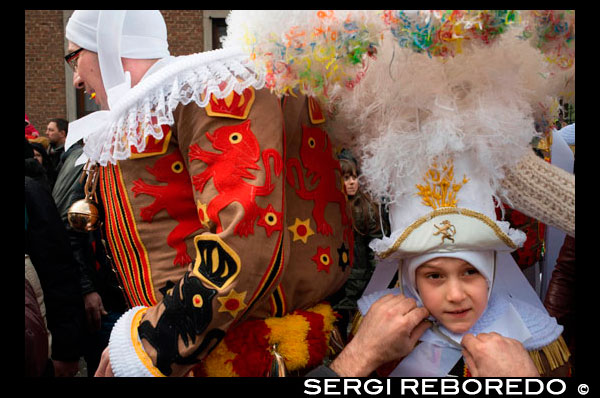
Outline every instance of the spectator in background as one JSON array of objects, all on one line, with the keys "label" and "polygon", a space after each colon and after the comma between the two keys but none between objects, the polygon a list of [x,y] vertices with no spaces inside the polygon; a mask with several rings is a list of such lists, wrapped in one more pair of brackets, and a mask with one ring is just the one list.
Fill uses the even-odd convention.
[{"label": "spectator in background", "polygon": [[35,127],[31,124],[27,115],[26,113],[25,115],[25,138],[30,139],[37,138],[39,137],[39,133]]},{"label": "spectator in background", "polygon": [[40,162],[36,160],[33,147],[26,137],[24,141],[25,151],[25,159],[24,163],[25,171],[25,175],[30,177],[40,183],[48,192],[52,192],[47,174],[44,168]]},{"label": "spectator in background", "polygon": [[81,141],[70,146],[63,156],[63,164],[60,170],[57,181],[52,194],[62,220],[67,230],[74,259],[78,266],[79,270],[81,292],[83,297],[86,316],[86,324],[83,346],[83,355],[87,365],[88,377],[94,377],[102,352],[107,346],[113,325],[126,309],[126,304],[115,274],[112,270],[112,265],[105,252],[100,231],[76,231],[68,224],[68,211],[72,204],[81,199],[85,198],[85,180],[81,182],[84,164],[74,165],[83,152],[83,145]]},{"label": "spectator in background", "polygon": [[343,317],[339,322],[339,328],[342,336],[345,340],[348,335],[347,327],[357,311],[357,301],[362,295],[375,269],[375,258],[373,252],[369,247],[369,243],[372,239],[383,237],[382,226],[389,234],[389,224],[385,213],[381,218],[379,205],[372,200],[368,194],[360,189],[358,178],[359,173],[356,162],[349,152],[345,150],[340,154],[340,163],[344,184],[344,189],[351,207],[353,216],[354,250],[354,264],[349,277],[342,289],[333,296],[334,308]]},{"label": "spectator in background", "polygon": [[35,292],[27,278],[25,281],[25,329],[24,333],[25,341],[25,377],[37,377],[46,375],[50,368],[48,361],[49,346],[48,341],[48,332],[36,296]]},{"label": "spectator in background", "polygon": [[74,165],[83,152],[83,146],[81,140],[71,146],[68,151],[64,152],[62,166],[58,174],[52,193],[53,198],[55,202],[61,218],[66,226],[68,226],[67,217],[68,209],[76,200],[82,198],[73,199],[72,196],[79,185],[81,185],[80,181],[84,164]]},{"label": "spectator in background", "polygon": [[[49,190],[43,183],[43,179],[34,178],[36,171],[34,167],[26,167],[25,182],[25,254],[28,254],[38,276],[43,292],[48,328],[52,335],[51,356],[55,376],[74,376],[77,372],[81,352],[83,325],[83,303],[79,281],[78,270],[74,261],[67,235]],[[35,165],[41,169],[41,165],[33,157],[33,150],[25,139],[25,156],[26,164]],[[34,175],[28,175],[32,170]]]},{"label": "spectator in background", "polygon": [[576,331],[575,294],[576,279],[575,272],[575,238],[567,235],[562,246],[553,271],[544,300],[544,304],[550,315],[556,318],[559,324],[564,327],[563,336],[572,355],[571,360],[573,375],[575,375],[576,368],[575,343]]},{"label": "spectator in background", "polygon": [[48,154],[49,154],[57,174],[62,164],[62,159],[61,157],[64,152],[64,146],[68,130],[68,121],[60,118],[52,118],[48,124],[46,134],[50,141],[50,145],[48,149]]},{"label": "spectator in background", "polygon": [[56,180],[57,174],[50,158],[46,151],[46,149],[43,144],[36,142],[29,141],[33,149],[34,157],[44,168],[50,189],[53,189]]}]

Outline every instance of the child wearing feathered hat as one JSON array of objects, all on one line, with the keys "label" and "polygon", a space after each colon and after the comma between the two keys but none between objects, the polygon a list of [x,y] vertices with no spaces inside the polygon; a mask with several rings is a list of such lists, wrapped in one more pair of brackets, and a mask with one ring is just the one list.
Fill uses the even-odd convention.
[{"label": "child wearing feathered hat", "polygon": [[392,230],[391,237],[375,240],[372,245],[383,262],[399,262],[399,281],[396,289],[384,289],[363,297],[358,304],[364,314],[373,302],[388,293],[397,294],[401,293],[416,300],[418,306],[424,306],[429,312],[432,325],[422,336],[420,344],[391,372],[391,376],[466,376],[471,374],[463,358],[462,340],[467,334],[494,333],[519,341],[529,352],[541,376],[566,376],[569,371],[569,352],[561,336],[563,328],[542,308],[516,298],[502,285],[496,286],[497,275],[506,271],[499,266],[498,253],[514,251],[526,240],[523,232],[514,229],[506,222],[496,220],[492,189],[484,174],[476,172],[475,161],[466,153],[462,157],[433,164],[424,177],[415,180],[413,195],[406,192],[399,204],[390,207]]}]

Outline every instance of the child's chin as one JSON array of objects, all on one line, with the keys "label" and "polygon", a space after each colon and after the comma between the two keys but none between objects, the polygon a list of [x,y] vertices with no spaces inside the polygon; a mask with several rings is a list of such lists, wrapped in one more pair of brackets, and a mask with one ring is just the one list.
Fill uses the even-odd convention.
[{"label": "child's chin", "polygon": [[461,326],[453,325],[448,325],[450,326],[443,325],[447,328],[446,329],[453,333],[458,334],[463,334],[469,331],[472,325],[464,325],[466,326],[459,325]]}]

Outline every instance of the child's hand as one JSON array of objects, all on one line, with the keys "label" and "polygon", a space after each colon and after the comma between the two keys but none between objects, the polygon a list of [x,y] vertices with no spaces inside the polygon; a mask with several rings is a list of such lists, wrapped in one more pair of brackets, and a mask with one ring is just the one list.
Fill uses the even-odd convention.
[{"label": "child's hand", "polygon": [[417,307],[415,300],[401,295],[388,294],[373,303],[363,320],[355,336],[330,366],[339,376],[365,377],[382,365],[391,361],[398,360],[409,354],[413,349],[420,337],[431,324],[426,318],[430,315],[424,307]]},{"label": "child's hand", "polygon": [[528,353],[520,342],[514,339],[504,337],[497,333],[492,332],[490,333],[481,333],[476,336],[469,334],[464,336],[461,343],[463,347],[462,353],[465,359],[465,362],[469,370],[474,377],[540,377],[536,367]]}]

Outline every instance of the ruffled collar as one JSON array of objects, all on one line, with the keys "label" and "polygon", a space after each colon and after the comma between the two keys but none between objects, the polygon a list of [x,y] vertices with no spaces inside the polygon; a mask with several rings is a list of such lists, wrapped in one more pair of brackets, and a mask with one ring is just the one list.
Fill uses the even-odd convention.
[{"label": "ruffled collar", "polygon": [[103,166],[130,157],[132,145],[139,153],[145,149],[147,138],[151,136],[158,140],[164,136],[160,125],[173,124],[173,112],[179,104],[186,105],[193,101],[200,107],[205,107],[213,94],[218,98],[225,98],[234,90],[239,93],[251,86],[258,90],[264,87],[264,74],[257,70],[246,54],[236,47],[177,57],[168,57],[156,63],[144,76],[140,83],[128,90],[109,111],[98,111],[70,123],[67,144],[69,146],[83,138],[85,143],[84,155],[91,160]]}]

